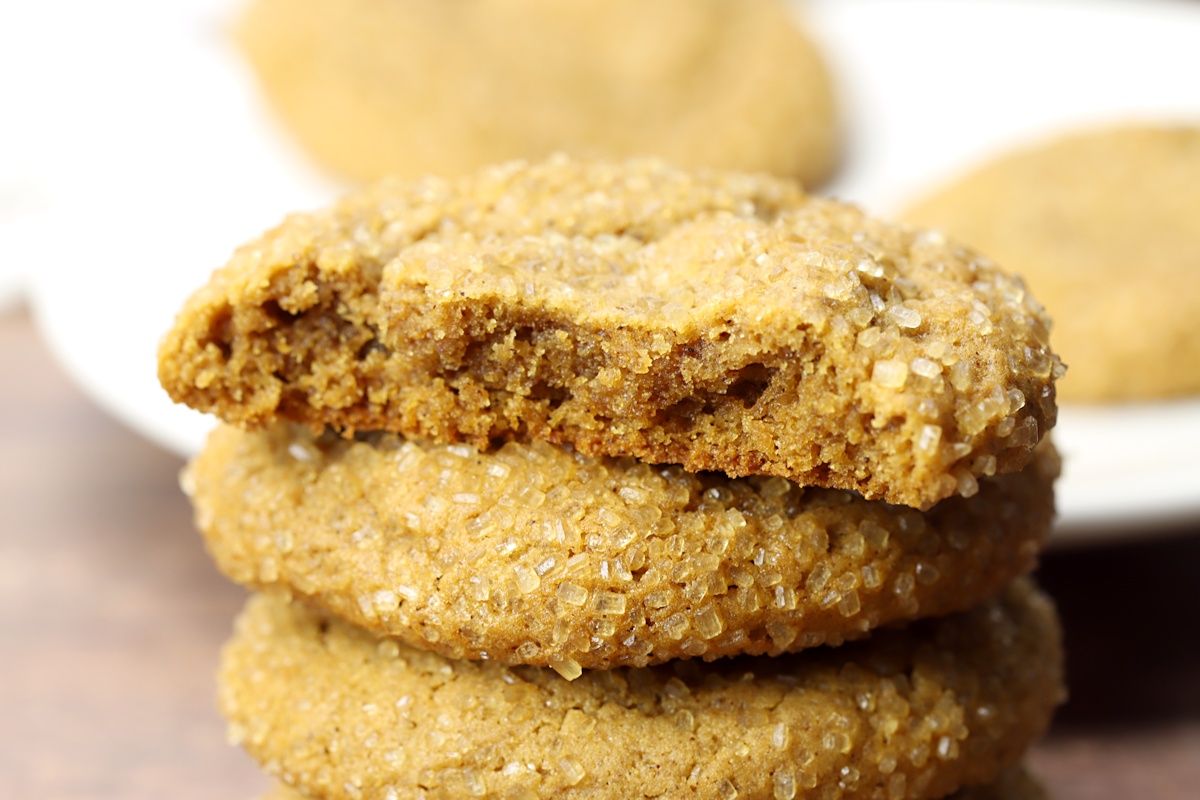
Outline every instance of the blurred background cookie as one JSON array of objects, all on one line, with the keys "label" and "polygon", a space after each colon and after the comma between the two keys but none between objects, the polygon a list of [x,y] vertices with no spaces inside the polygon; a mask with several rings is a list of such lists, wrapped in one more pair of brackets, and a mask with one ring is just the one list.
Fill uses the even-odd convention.
[{"label": "blurred background cookie", "polygon": [[797,27],[793,9],[773,0],[393,0],[256,0],[240,22],[239,38],[273,107],[311,154],[334,171],[362,180],[384,175],[459,174],[498,160],[540,157],[561,149],[574,155],[660,155],[686,166],[716,166],[776,172],[815,185],[831,172],[838,150],[834,96],[828,73],[811,39]]},{"label": "blurred background cookie", "polygon": [[1200,392],[1200,127],[1129,125],[1090,129],[1005,154],[911,206],[905,216],[918,225],[939,228],[988,254],[1007,270],[1022,275],[1053,318],[1052,341],[1069,368],[1059,387],[1061,400],[1106,401],[1169,397]]}]

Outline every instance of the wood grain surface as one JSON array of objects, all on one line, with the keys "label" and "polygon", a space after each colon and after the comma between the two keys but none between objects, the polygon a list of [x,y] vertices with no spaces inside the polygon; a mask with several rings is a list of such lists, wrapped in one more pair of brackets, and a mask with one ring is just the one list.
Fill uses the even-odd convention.
[{"label": "wood grain surface", "polygon": [[[188,505],[176,487],[181,461],[111,420],[69,382],[40,341],[27,312],[0,313],[0,798],[148,800],[254,800],[269,784],[247,757],[225,743],[224,727],[215,712],[213,675],[217,654],[245,594],[217,575],[192,529]],[[1129,537],[1131,543],[1054,552],[1045,558],[1041,582],[1059,599],[1065,623],[1072,695],[1049,738],[1033,752],[1031,762],[1059,800],[1196,800],[1200,795],[1200,549],[1200,525],[1192,530]]]}]

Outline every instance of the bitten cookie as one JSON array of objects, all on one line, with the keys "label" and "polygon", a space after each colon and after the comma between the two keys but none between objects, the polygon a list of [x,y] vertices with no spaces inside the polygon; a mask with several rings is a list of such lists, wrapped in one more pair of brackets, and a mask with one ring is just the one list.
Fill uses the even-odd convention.
[{"label": "bitten cookie", "polygon": [[1055,346],[1071,368],[1061,386],[1065,400],[1102,401],[1156,398],[1200,393],[1200,127],[1130,125],[1084,131],[1001,156],[916,204],[905,215],[919,224],[941,228],[983,249],[1007,269],[1022,275],[1053,316]]},{"label": "bitten cookie", "polygon": [[476,0],[256,0],[240,23],[239,39],[275,109],[309,151],[328,167],[357,178],[462,174],[494,162],[518,158],[540,158],[561,150],[579,156],[661,156],[686,165],[762,170],[796,177],[812,186],[830,174],[840,147],[831,79],[812,41],[799,29],[792,9],[777,0]]},{"label": "bitten cookie", "polygon": [[1062,699],[1059,632],[1050,601],[1020,580],[1001,597],[965,614],[918,622],[907,630],[878,632],[869,641],[779,658],[744,657],[705,664],[690,660],[657,667],[589,672],[572,683],[543,668],[456,661],[374,637],[348,624],[261,595],[250,602],[224,652],[220,676],[220,702],[234,741],[239,742],[275,776],[316,797],[374,800],[423,792],[432,799],[477,796],[541,798],[734,797],[750,800],[781,797],[875,798],[880,787],[892,798],[934,798],[995,779],[1047,725],[1053,708]]},{"label": "bitten cookie", "polygon": [[500,440],[568,442],[588,455],[624,456],[733,475],[768,474],[922,508],[954,493],[972,494],[978,476],[1020,470],[1055,418],[1053,382],[1061,365],[1048,348],[1046,318],[1019,282],[974,253],[932,234],[873,220],[851,206],[805,196],[793,182],[736,173],[679,171],[656,161],[581,162],[558,158],[537,164],[510,163],[455,182],[386,183],[348,197],[328,211],[296,216],[244,248],[187,303],[160,349],[159,378],[173,398],[236,423],[260,426],[279,418],[349,431],[385,430],[439,442],[465,441],[482,450]]},{"label": "bitten cookie", "polygon": [[226,426],[215,431],[185,477],[198,524],[218,565],[231,579],[256,588],[279,587],[359,625],[449,657],[551,666],[570,678],[585,668],[656,664],[670,659],[786,652],[857,637],[878,625],[967,609],[1031,569],[1051,527],[1057,457],[1047,442],[1024,471],[983,479],[974,498],[949,498],[925,514],[837,490],[803,489],[781,478],[730,479],[717,474],[692,475],[677,467],[652,467],[626,459],[594,459],[544,443],[510,444],[485,455],[461,445],[425,445],[378,433],[358,442],[281,425],[251,434]]}]

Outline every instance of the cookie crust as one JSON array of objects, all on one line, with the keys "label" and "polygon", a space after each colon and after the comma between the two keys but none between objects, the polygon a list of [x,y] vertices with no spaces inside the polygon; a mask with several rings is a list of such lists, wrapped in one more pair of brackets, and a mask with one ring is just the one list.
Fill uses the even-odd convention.
[{"label": "cookie crust", "polygon": [[234,740],[244,745],[273,775],[309,794],[326,798],[442,797],[487,796],[626,798],[736,796],[750,800],[784,794],[800,798],[821,796],[872,797],[880,786],[897,798],[943,797],[959,787],[993,781],[1044,728],[1062,695],[1059,633],[1051,603],[1023,581],[967,614],[920,622],[907,630],[882,632],[866,642],[779,658],[741,658],[704,665],[694,661],[636,670],[595,671],[569,683],[550,670],[446,660],[264,596],[251,600],[222,659],[220,701]]},{"label": "cookie crust", "polygon": [[510,163],[456,182],[386,183],[347,198],[330,210],[295,217],[244,248],[189,300],[160,348],[159,379],[174,399],[238,424],[260,426],[279,418],[349,431],[385,430],[439,442],[465,441],[482,450],[497,441],[538,439],[571,444],[580,451],[741,475],[768,474],[922,508],[952,494],[973,492],[977,475],[1019,470],[1055,418],[1053,381],[1059,364],[1048,348],[1045,317],[1021,284],[981,257],[933,235],[872,220],[853,207],[803,195],[793,182],[734,173],[678,171],[659,162],[579,162],[558,158],[534,165]]},{"label": "cookie crust", "polygon": [[925,514],[837,490],[803,489],[780,478],[729,479],[718,474],[691,475],[677,467],[655,468],[626,459],[594,459],[544,443],[507,445],[486,455],[464,446],[423,445],[385,434],[356,442],[283,425],[252,434],[227,426],[217,429],[185,477],[199,526],[218,565],[230,578],[249,587],[280,589],[373,631],[449,657],[550,666],[570,676],[581,668],[640,667],[678,658],[781,653],[855,638],[880,625],[967,609],[1031,569],[1051,530],[1057,455],[1046,445],[1023,472],[983,479],[976,497],[948,499]]},{"label": "cookie crust", "polygon": [[[1024,766],[1017,766],[1004,771],[996,781],[984,785],[965,788],[949,796],[946,800],[1048,800],[1049,796],[1044,788],[1030,773]],[[283,784],[276,784],[261,800],[314,800]]]}]

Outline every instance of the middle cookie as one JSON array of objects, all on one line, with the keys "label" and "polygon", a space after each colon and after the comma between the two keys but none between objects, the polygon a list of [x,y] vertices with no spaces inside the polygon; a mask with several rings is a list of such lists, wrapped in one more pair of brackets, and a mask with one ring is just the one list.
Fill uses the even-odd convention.
[{"label": "middle cookie", "polygon": [[276,425],[258,433],[219,427],[185,476],[200,528],[220,568],[233,580],[257,588],[281,588],[365,628],[450,657],[552,667],[573,678],[585,667],[644,666],[678,658],[786,652],[856,638],[879,625],[967,609],[1031,568],[1050,530],[1058,456],[1045,443],[1025,471],[980,480],[977,496],[949,498],[925,513],[839,490],[804,488],[779,477],[732,478],[621,459],[591,458],[553,445],[509,443],[489,454],[458,446],[420,444],[386,433],[349,441],[332,434],[315,438],[305,428]]}]

